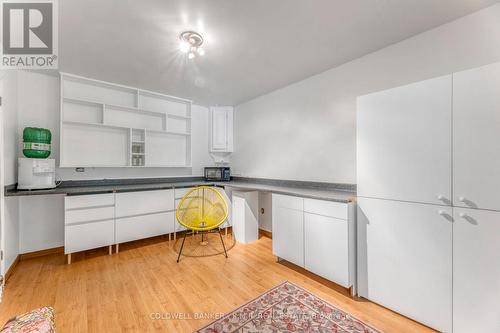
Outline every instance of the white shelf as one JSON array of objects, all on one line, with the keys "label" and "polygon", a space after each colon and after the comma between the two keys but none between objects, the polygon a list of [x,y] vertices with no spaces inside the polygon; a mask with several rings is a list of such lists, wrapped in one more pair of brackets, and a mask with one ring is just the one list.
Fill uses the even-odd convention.
[{"label": "white shelf", "polygon": [[[60,145],[61,167],[131,167],[135,168],[154,167],[191,167],[191,101],[145,90],[97,80],[65,73],[61,73],[60,89],[61,103],[61,121],[60,125],[61,141]],[[145,165],[132,165],[132,156],[143,156],[142,161]],[[141,153],[132,153],[132,145],[142,145]],[[80,151],[84,152],[83,157],[79,155]]]},{"label": "white shelf", "polygon": [[[104,127],[111,128],[124,129],[142,130],[142,129],[116,125],[99,123],[95,123],[76,121],[69,121],[65,120],[62,124],[68,124],[85,126]],[[151,132],[165,134],[170,135],[189,136],[192,134],[188,133],[183,133],[170,131],[160,130],[148,130],[146,131]],[[146,143],[143,141],[132,141],[132,143]]]},{"label": "white shelf", "polygon": [[141,108],[127,106],[114,104],[105,103],[93,100],[82,99],[78,98],[72,98],[64,97],[63,100],[65,102],[79,104],[101,106],[99,107],[110,108],[120,110],[127,112],[133,112],[141,114],[148,114],[156,116],[165,116],[171,118],[189,120],[191,119],[191,117],[174,114],[166,112],[154,111],[149,110]]}]

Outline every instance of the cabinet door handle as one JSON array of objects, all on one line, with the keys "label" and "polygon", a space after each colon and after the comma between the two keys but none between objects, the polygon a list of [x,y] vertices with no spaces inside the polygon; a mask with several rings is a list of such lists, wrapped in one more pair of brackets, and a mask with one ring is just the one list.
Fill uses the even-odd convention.
[{"label": "cabinet door handle", "polygon": [[443,210],[438,210],[438,214],[448,221],[451,222],[453,222],[453,218],[447,211]]}]

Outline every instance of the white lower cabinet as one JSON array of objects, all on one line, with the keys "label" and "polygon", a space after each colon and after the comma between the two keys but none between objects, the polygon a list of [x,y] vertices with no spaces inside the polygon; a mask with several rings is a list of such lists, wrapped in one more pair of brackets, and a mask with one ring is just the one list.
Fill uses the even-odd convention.
[{"label": "white lower cabinet", "polygon": [[115,242],[115,232],[114,211],[115,205],[114,194],[99,194],[95,195],[69,196],[65,197],[65,238],[64,242],[65,246],[65,254],[96,248],[113,245]]},{"label": "white lower cabinet", "polygon": [[280,258],[287,260],[316,274],[347,288],[354,287],[355,265],[355,230],[352,203],[342,203],[291,196],[273,194],[273,204],[272,208],[273,222],[273,253]]},{"label": "white lower cabinet", "polygon": [[174,200],[174,189],[168,189],[164,190],[144,191],[137,192],[116,193],[116,244],[124,242],[172,233],[175,231],[174,218],[175,213]]},{"label": "white lower cabinet", "polygon": [[454,213],[453,262],[453,333],[475,333],[500,332],[500,212],[460,208],[455,208]]},{"label": "white lower cabinet", "polygon": [[159,213],[123,218],[116,218],[116,243],[120,243],[130,241],[167,234],[174,232],[174,226],[173,222],[174,216],[174,211]]},{"label": "white lower cabinet", "polygon": [[66,225],[65,230],[65,254],[68,254],[91,249],[113,245],[115,243],[114,232],[114,220],[108,220],[104,221],[94,222],[72,225]]},{"label": "white lower cabinet", "polygon": [[[65,253],[69,254],[80,251],[117,244],[124,242],[173,233],[175,229],[174,190],[165,190],[143,191],[121,193],[69,196],[65,197]],[[70,256],[67,261],[70,262]]]},{"label": "white lower cabinet", "polygon": [[[284,259],[299,266],[304,266],[304,215],[303,211],[277,206],[277,208],[273,203],[273,209],[272,213],[273,217],[272,225],[273,231],[273,253],[280,258]],[[273,202],[275,201],[274,194],[273,196]]]},{"label": "white lower cabinet", "polygon": [[335,218],[308,213],[304,215],[305,229],[304,227],[305,265],[306,269],[329,280],[333,281],[345,287],[350,287],[349,280],[349,266],[348,259],[349,255],[348,246],[348,221]]},{"label": "white lower cabinet", "polygon": [[[452,207],[364,198],[358,198],[358,241],[358,286],[360,295],[426,325],[443,332],[452,332]],[[469,304],[472,308],[475,304]]]}]

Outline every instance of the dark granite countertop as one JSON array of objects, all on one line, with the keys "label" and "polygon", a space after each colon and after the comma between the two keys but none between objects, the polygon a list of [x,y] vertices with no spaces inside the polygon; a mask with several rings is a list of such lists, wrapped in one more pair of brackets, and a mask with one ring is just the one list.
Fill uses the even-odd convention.
[{"label": "dark granite countertop", "polygon": [[45,195],[61,194],[62,195],[77,195],[141,191],[167,189],[191,187],[200,185],[213,186],[229,187],[235,190],[253,190],[305,197],[309,198],[348,203],[352,201],[356,198],[355,185],[293,181],[286,181],[280,180],[247,178],[235,177],[234,180],[227,182],[212,182],[203,180],[201,177],[180,177],[176,178],[132,179],[93,180],[87,181],[68,181],[64,182],[58,187],[54,189],[38,190],[17,190],[14,185],[5,187],[5,196],[22,196]]}]

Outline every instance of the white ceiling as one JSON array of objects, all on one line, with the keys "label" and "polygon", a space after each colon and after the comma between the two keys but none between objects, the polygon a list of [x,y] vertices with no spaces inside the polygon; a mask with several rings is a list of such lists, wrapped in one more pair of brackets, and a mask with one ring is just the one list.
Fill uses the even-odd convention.
[{"label": "white ceiling", "polygon": [[[356,58],[495,3],[499,0],[176,0],[60,0],[60,70],[81,75],[161,92],[194,100],[197,104],[214,105],[235,105]],[[178,34],[185,30],[196,30],[205,37],[206,56],[189,61],[178,49]]]}]

